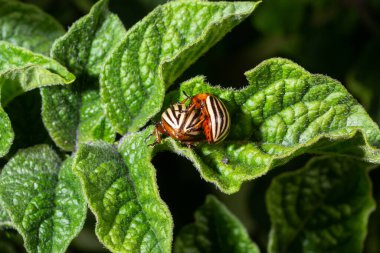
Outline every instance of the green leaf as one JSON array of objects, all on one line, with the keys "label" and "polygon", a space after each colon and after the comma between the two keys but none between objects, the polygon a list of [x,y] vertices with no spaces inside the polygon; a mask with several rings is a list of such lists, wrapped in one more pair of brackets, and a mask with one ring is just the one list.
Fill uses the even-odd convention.
[{"label": "green leaf", "polygon": [[175,242],[174,248],[174,252],[178,253],[185,252],[198,252],[207,253],[216,252],[221,253],[225,252],[246,253],[258,253],[260,252],[257,246],[251,241],[247,232],[243,225],[240,222],[226,207],[213,196],[207,196],[205,204],[198,209],[195,214],[195,223],[185,226],[180,232]]},{"label": "green leaf", "polygon": [[107,115],[116,131],[121,134],[131,131],[136,131],[147,123],[161,108],[164,98],[165,90],[175,81],[178,76],[207,50],[211,47],[235,26],[251,14],[257,4],[253,2],[218,2],[196,1],[172,1],[158,7],[145,18],[130,29],[125,37],[105,63],[100,80],[102,101]]},{"label": "green leaf", "polygon": [[75,80],[75,76],[69,72],[66,68],[50,58],[32,52],[4,41],[0,41],[0,49],[1,53],[0,62],[0,77],[1,99],[1,104],[4,106],[11,100],[22,93],[38,87],[48,86],[61,84],[70,84]]},{"label": "green leaf", "polygon": [[5,209],[4,209],[1,204],[0,209],[0,227],[13,227],[12,221],[11,220],[8,214]]},{"label": "green leaf", "polygon": [[[74,81],[76,78],[61,65],[55,61],[42,55],[34,53],[28,50],[19,47],[7,42],[0,41],[0,49],[1,53],[0,62],[0,79],[1,103],[4,107],[8,103],[15,97],[23,93],[38,87],[64,84],[68,84]],[[4,156],[8,151],[12,143],[14,136],[9,118],[0,106],[0,157]]]},{"label": "green leaf", "polygon": [[80,108],[80,118],[78,140],[79,143],[83,143],[89,140],[97,139],[98,140],[102,139],[103,140],[112,143],[115,138],[115,132],[112,127],[110,123],[105,116],[103,110],[101,103],[99,92],[94,90],[90,90],[82,93],[82,104]]},{"label": "green leaf", "polygon": [[0,157],[2,157],[7,154],[11,146],[14,139],[14,133],[12,129],[10,119],[1,106],[0,107]]},{"label": "green leaf", "polygon": [[74,171],[79,176],[90,208],[97,218],[96,233],[100,241],[113,252],[170,252],[171,248],[173,221],[167,207],[160,197],[156,182],[156,173],[150,161],[152,150],[145,142],[146,137],[154,128],[149,128],[145,132],[128,135],[121,140],[118,149],[110,144],[100,141],[92,143],[80,144],[76,156],[74,164]]},{"label": "green leaf", "polygon": [[[194,149],[188,149],[170,138],[165,141],[166,148],[189,158],[199,170],[204,179],[214,183],[224,192],[231,193],[238,191],[242,182],[261,176],[274,167],[285,163],[294,157],[306,153],[331,153],[337,155],[347,155],[375,163],[380,163],[380,132],[378,127],[371,119],[360,104],[355,100],[339,82],[326,76],[315,74],[311,74],[296,64],[286,59],[275,58],[265,61],[252,70],[245,73],[249,82],[249,86],[241,90],[223,89],[205,84],[202,77],[197,77],[181,85],[180,92],[184,91],[190,95],[201,93],[211,93],[219,97],[226,105],[231,115],[231,132],[225,141],[217,145],[203,144]],[[177,92],[168,97],[181,101],[185,96]],[[167,100],[166,105],[173,102]]]},{"label": "green leaf", "polygon": [[62,162],[54,151],[46,145],[41,145],[19,151],[5,166],[0,177],[0,194],[3,206],[7,211],[11,219],[14,226],[23,237],[26,248],[28,252],[65,252],[70,242],[79,232],[83,226],[86,215],[86,204],[80,186],[79,179],[72,173],[72,159],[69,158]]},{"label": "green leaf", "polygon": [[1,29],[0,40],[6,41],[11,43],[28,49],[34,52],[48,55],[52,44],[55,39],[64,34],[64,29],[56,20],[33,5],[25,4],[13,1],[5,0],[0,0],[0,31]]},{"label": "green leaf", "polygon": [[269,252],[273,253],[278,252],[286,253],[309,252],[337,253],[342,252],[362,252],[369,214],[375,209],[375,203],[371,196],[371,186],[367,170],[369,165],[354,159],[331,157],[323,157],[311,160],[302,170],[287,173],[275,178],[268,191],[267,198],[268,211],[271,217],[272,226],[269,245]]},{"label": "green leaf", "polygon": [[122,38],[126,32],[124,26],[116,15],[108,11],[108,0],[101,0],[93,6],[89,14],[83,17],[73,24],[67,33],[56,41],[52,49],[52,56],[77,75],[77,80],[72,87],[46,88],[41,90],[41,94],[43,99],[42,114],[44,123],[50,135],[57,145],[61,148],[68,151],[72,151],[77,140],[82,141],[96,140],[100,139],[112,142],[115,137],[110,124],[104,114],[102,109],[98,92],[98,76],[105,60],[115,46]]}]

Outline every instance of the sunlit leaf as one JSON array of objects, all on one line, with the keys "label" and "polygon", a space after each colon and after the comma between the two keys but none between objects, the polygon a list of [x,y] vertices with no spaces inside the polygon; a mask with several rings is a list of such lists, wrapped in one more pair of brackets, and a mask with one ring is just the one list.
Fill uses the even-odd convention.
[{"label": "sunlit leaf", "polygon": [[79,232],[83,226],[86,215],[86,206],[83,195],[81,191],[79,179],[72,173],[72,159],[68,158],[63,163],[58,156],[52,149],[45,145],[41,145],[19,151],[5,166],[0,177],[0,194],[3,207],[8,213],[13,225],[23,237],[25,246],[28,252],[65,252],[70,242]]},{"label": "sunlit leaf", "polygon": [[92,7],[90,13],[81,18],[72,25],[67,33],[56,41],[52,49],[52,57],[66,66],[71,71],[77,75],[77,80],[72,87],[60,87],[46,88],[41,90],[41,94],[43,99],[43,105],[42,114],[44,123],[49,133],[57,145],[61,148],[68,151],[72,151],[77,141],[85,141],[101,139],[112,142],[115,136],[110,124],[104,114],[101,105],[98,93],[98,76],[106,58],[111,53],[113,48],[119,43],[126,33],[123,25],[117,16],[108,10],[108,0],[101,0]]},{"label": "sunlit leaf", "polygon": [[246,74],[250,86],[238,91],[207,85],[202,77],[198,77],[182,84],[180,91],[169,96],[177,101],[184,99],[183,91],[190,95],[201,93],[210,93],[219,97],[227,106],[231,115],[231,132],[225,141],[217,145],[202,144],[191,150],[168,137],[166,144],[168,149],[188,157],[200,171],[203,178],[216,184],[222,191],[230,193],[237,191],[242,182],[261,176],[274,167],[285,163],[294,157],[304,153],[329,153],[337,155],[347,155],[375,163],[380,163],[380,132],[378,127],[371,119],[360,104],[355,100],[339,82],[326,76],[310,73],[289,60],[276,58],[265,61]]},{"label": "sunlit leaf", "polygon": [[147,123],[161,108],[164,98],[165,91],[176,79],[188,67],[227,33],[253,12],[258,3],[251,2],[218,2],[196,1],[171,1],[166,4],[158,7],[142,20],[130,29],[125,37],[105,63],[101,76],[101,95],[107,115],[116,131],[122,135],[129,131],[136,131]]},{"label": "sunlit leaf", "polygon": [[155,170],[150,162],[152,150],[145,142],[146,137],[152,131],[151,127],[145,132],[128,135],[121,140],[118,148],[104,142],[97,142],[79,145],[74,164],[74,170],[80,178],[89,206],[97,218],[96,233],[100,241],[113,252],[170,252],[171,248],[173,222],[167,207],[160,198],[156,182]]}]

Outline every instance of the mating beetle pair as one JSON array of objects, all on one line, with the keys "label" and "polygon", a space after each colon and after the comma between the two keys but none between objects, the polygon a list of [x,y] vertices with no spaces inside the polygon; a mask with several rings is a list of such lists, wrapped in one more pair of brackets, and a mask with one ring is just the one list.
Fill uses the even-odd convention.
[{"label": "mating beetle pair", "polygon": [[[167,135],[187,145],[192,145],[206,139],[209,144],[215,144],[220,142],[226,138],[230,129],[230,116],[225,104],[212,94],[201,93],[191,97],[187,96],[187,98],[181,102],[170,106],[162,115],[161,121],[157,123],[153,133],[156,136],[156,140],[153,145],[159,143],[161,140],[161,134]],[[190,104],[186,108],[185,103],[190,99]]]}]

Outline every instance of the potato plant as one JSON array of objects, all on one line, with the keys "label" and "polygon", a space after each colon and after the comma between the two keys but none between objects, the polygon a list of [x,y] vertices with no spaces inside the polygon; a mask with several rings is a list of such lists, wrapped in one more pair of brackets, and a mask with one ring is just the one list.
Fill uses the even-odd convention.
[{"label": "potato plant", "polygon": [[[88,13],[72,24],[67,30],[53,17],[32,5],[14,1],[0,0],[0,155],[2,159],[0,182],[0,248],[2,252],[15,252],[12,246],[16,231],[22,238],[23,248],[28,252],[76,252],[68,246],[82,230],[89,211],[96,218],[95,233],[100,243],[110,252],[253,252],[288,253],[307,252],[362,252],[370,213],[375,209],[369,172],[380,163],[380,129],[363,107],[340,82],[325,75],[312,73],[291,60],[278,57],[267,59],[245,71],[246,83],[241,83],[242,88],[223,87],[216,83],[209,83],[205,75],[196,75],[184,81],[178,81],[183,73],[228,33],[246,19],[251,17],[264,3],[248,1],[228,2],[193,0],[174,0],[157,6],[147,15],[128,29],[116,14],[110,11],[106,0],[96,2]],[[163,151],[174,153],[190,161],[201,179],[214,186],[219,195],[238,193],[243,184],[249,184],[301,156],[311,158],[303,168],[282,173],[274,177],[266,193],[266,207],[256,206],[269,214],[271,226],[265,247],[257,245],[241,221],[215,195],[204,196],[205,202],[195,211],[193,223],[177,228],[169,207],[160,195],[156,169],[151,160]],[[162,112],[171,104],[200,93],[211,93],[225,103],[231,116],[231,130],[226,140],[218,144],[201,143],[192,148],[172,138],[165,138],[158,145],[149,145],[156,139],[151,134]],[[33,133],[48,133],[49,138],[41,138],[40,144],[28,147],[17,144],[26,142],[11,125],[18,120],[26,120],[25,128],[33,128],[34,120],[12,118],[23,110],[27,114],[36,109],[35,96],[40,96],[42,102],[37,114],[43,122]],[[18,109],[11,101],[20,98],[26,106]],[[176,170],[167,163],[167,169]]]}]

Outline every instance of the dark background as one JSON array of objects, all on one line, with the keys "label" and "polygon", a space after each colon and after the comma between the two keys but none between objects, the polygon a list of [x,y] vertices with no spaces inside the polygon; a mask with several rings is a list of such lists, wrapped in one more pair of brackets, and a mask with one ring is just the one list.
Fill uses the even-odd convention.
[{"label": "dark background", "polygon": [[[326,74],[340,81],[363,105],[377,123],[380,122],[380,0],[264,0],[251,17],[244,21],[186,71],[173,88],[178,87],[178,83],[196,75],[205,75],[211,84],[238,88],[244,87],[247,83],[244,76],[244,72],[251,69],[263,60],[273,57],[284,57],[293,60],[312,73]],[[193,213],[204,201],[206,194],[212,193],[225,203],[234,214],[238,216],[262,251],[266,252],[266,248],[270,223],[265,207],[265,193],[273,177],[283,172],[302,167],[311,156],[304,155],[252,182],[246,183],[238,193],[231,195],[221,194],[214,185],[205,182],[189,161],[170,153],[161,153],[154,158],[153,163],[157,169],[158,183],[163,200],[168,204],[174,219],[174,231],[175,235],[184,225],[193,221]],[[40,133],[43,126],[40,116],[40,100],[38,91],[33,91],[15,99],[6,109],[11,118],[16,136],[12,151],[40,143],[52,143],[46,132]],[[91,0],[27,0],[26,2],[37,5],[57,19],[67,28],[76,20],[87,13],[95,1]],[[110,9],[119,15],[127,29],[146,15],[157,5],[167,1],[159,0],[111,0]],[[94,231],[94,216],[89,212],[85,227],[69,248],[67,252],[108,252],[97,240]],[[378,210],[371,215],[364,253],[380,253],[380,211]],[[373,170],[371,174],[374,196],[379,206],[380,200],[380,170]],[[22,241],[14,232],[3,232],[0,237],[9,237],[13,242],[14,252],[23,252],[22,247],[15,246]],[[20,115],[20,107],[29,108],[25,115]],[[30,121],[36,122],[31,128]]]}]

